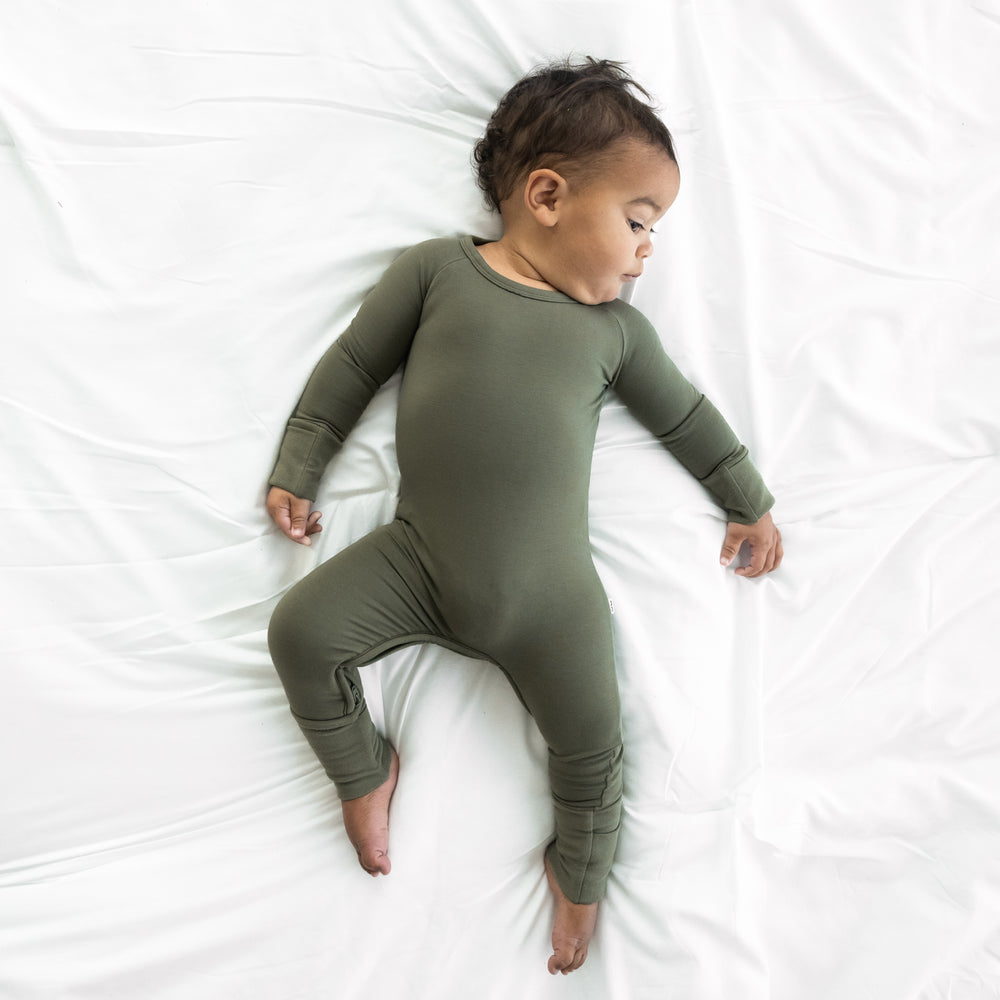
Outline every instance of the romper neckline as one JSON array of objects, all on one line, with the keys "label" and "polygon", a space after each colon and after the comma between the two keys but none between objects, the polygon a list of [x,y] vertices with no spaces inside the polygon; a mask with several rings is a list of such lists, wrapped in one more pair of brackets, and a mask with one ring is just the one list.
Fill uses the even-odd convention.
[{"label": "romper neckline", "polygon": [[517,282],[501,274],[488,265],[482,255],[478,252],[477,247],[494,241],[472,235],[468,235],[460,238],[460,245],[473,266],[488,280],[499,287],[524,297],[548,302],[581,304],[576,300],[557,290],[550,290],[537,288]]}]

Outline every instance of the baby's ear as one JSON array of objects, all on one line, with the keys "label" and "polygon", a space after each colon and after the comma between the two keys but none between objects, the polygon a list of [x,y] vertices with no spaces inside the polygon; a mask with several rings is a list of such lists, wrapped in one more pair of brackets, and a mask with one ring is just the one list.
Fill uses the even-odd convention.
[{"label": "baby's ear", "polygon": [[566,194],[567,184],[563,176],[548,168],[542,168],[531,172],[526,182],[524,192],[524,203],[526,208],[542,226],[549,227],[556,224],[559,204]]}]

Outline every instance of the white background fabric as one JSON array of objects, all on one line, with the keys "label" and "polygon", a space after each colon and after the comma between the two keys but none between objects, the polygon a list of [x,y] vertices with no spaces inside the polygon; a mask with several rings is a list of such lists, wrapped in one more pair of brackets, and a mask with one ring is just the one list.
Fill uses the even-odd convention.
[{"label": "white background fabric", "polygon": [[[0,7],[0,487],[2,502],[0,762],[0,996],[7,1000],[353,1000],[357,998],[664,1000],[976,1000],[1000,996],[1000,695],[996,655],[998,515],[1000,4],[995,0],[761,0],[515,0],[196,2],[10,0]],[[551,911],[540,855],[552,831],[543,745],[498,671],[431,646],[398,653],[366,673],[373,712],[400,751],[403,775],[392,808],[392,876],[373,882],[355,865],[334,794],[292,721],[264,644],[269,611],[295,578],[394,511],[394,382],[381,392],[325,481],[323,541],[308,552],[276,536],[263,511],[264,485],[284,421],[313,364],[396,253],[424,237],[496,230],[472,182],[468,154],[498,96],[535,63],[570,53],[622,58],[656,96],[676,137],[684,183],[633,301],[654,320],[672,357],[732,420],[774,490],[787,553],[781,572],[758,583],[739,580],[716,564],[724,526],[714,505],[613,399],[603,413],[592,478],[593,553],[614,605],[627,753],[625,825],[617,864],[587,965],[567,980],[545,974]]]}]

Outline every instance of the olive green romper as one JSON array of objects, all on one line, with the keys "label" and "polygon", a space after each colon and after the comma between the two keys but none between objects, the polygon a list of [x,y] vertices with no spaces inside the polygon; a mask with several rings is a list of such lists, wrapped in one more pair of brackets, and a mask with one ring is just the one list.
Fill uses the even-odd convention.
[{"label": "olive green romper", "polygon": [[324,469],[380,386],[404,363],[395,436],[401,483],[396,518],[317,567],[285,595],[272,616],[268,643],[293,713],[343,799],[362,796],[387,779],[390,753],[367,713],[357,669],[406,644],[431,642],[495,664],[503,670],[547,741],[557,830],[547,855],[562,889],[573,902],[592,903],[603,896],[618,837],[622,789],[620,717],[608,602],[592,561],[588,529],[588,497],[592,454],[601,406],[609,387],[719,501],[730,520],[753,524],[774,502],[739,442],[717,410],[678,373],[646,318],[623,301],[586,306],[561,293],[520,285],[492,271],[475,248],[478,239],[433,239],[400,255],[370,294],[351,325],[319,361],[287,425],[270,483],[314,501]]}]

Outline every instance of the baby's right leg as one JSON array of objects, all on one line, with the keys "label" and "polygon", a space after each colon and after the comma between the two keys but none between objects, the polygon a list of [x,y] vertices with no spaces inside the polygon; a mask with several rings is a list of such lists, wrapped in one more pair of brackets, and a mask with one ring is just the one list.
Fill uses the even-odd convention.
[{"label": "baby's right leg", "polygon": [[286,691],[292,712],[343,801],[345,825],[363,868],[371,874],[388,873],[388,809],[398,772],[398,760],[391,746],[376,731],[365,703],[358,667],[400,646],[433,638],[434,622],[424,609],[427,602],[418,597],[423,585],[411,559],[404,555],[393,524],[377,530],[319,566],[285,595],[272,615],[268,638],[272,658]]}]

